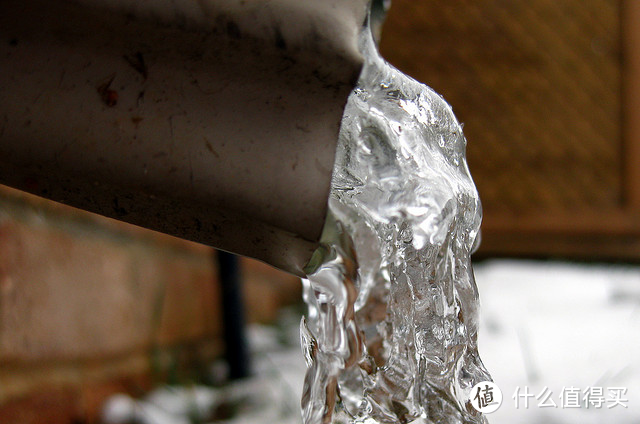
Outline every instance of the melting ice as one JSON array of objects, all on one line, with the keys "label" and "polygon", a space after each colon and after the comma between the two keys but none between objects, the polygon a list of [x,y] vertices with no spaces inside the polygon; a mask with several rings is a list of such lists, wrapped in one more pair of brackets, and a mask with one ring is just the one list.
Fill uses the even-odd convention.
[{"label": "melting ice", "polygon": [[304,296],[309,308],[308,317],[301,322],[303,348],[308,367],[302,402],[304,423],[483,423],[487,421],[468,403],[470,389],[478,382],[490,379],[477,353],[478,303],[477,292],[469,257],[479,237],[481,205],[465,159],[466,140],[450,106],[437,93],[403,74],[383,61],[377,52],[369,31],[364,30],[360,44],[366,62],[356,89],[350,94],[342,123],[329,203],[329,214],[320,246],[307,267]]}]

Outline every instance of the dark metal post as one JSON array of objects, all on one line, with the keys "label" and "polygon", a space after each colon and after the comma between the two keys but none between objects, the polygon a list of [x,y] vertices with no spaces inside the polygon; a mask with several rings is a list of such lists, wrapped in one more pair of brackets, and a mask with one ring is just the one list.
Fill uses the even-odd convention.
[{"label": "dark metal post", "polygon": [[221,296],[223,319],[223,334],[225,345],[225,355],[229,368],[229,378],[233,380],[248,377],[250,373],[250,361],[246,339],[244,309],[240,278],[239,261],[236,255],[222,251],[217,251],[221,289]]}]

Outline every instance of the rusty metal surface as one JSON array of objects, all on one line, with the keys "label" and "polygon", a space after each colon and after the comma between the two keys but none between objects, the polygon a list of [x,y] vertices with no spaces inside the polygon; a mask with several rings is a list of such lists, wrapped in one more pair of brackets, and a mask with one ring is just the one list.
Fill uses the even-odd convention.
[{"label": "rusty metal surface", "polygon": [[366,1],[212,1],[136,2],[131,0],[7,1],[0,8],[0,182],[101,214],[262,260],[299,275],[318,239],[323,225],[337,137],[344,105],[360,71],[361,59],[357,49],[357,35],[365,16]]}]

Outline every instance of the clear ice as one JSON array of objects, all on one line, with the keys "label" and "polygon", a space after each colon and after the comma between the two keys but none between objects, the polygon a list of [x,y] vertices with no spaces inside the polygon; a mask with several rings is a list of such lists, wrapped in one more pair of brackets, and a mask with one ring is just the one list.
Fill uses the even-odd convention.
[{"label": "clear ice", "polygon": [[301,321],[302,346],[308,367],[302,399],[304,424],[353,423],[486,423],[486,419],[471,407],[468,393],[477,382],[491,380],[477,353],[478,297],[469,255],[480,238],[481,204],[465,160],[466,140],[451,108],[441,96],[387,64],[378,54],[369,30],[364,29],[360,41],[366,62],[357,86],[348,99],[341,128],[329,202],[329,211],[320,246],[306,268],[308,279],[303,280],[305,300],[309,307],[308,316]]}]

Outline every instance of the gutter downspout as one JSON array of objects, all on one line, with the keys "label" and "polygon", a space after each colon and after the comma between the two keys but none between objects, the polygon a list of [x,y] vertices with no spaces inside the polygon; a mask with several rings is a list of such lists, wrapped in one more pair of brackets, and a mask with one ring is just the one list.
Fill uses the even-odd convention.
[{"label": "gutter downspout", "polygon": [[258,259],[299,276],[317,244],[325,218],[336,144],[344,106],[362,68],[362,59],[357,46],[359,32],[367,14],[367,0],[171,0],[161,1],[116,0],[3,0],[0,11],[0,183],[113,218]]}]

